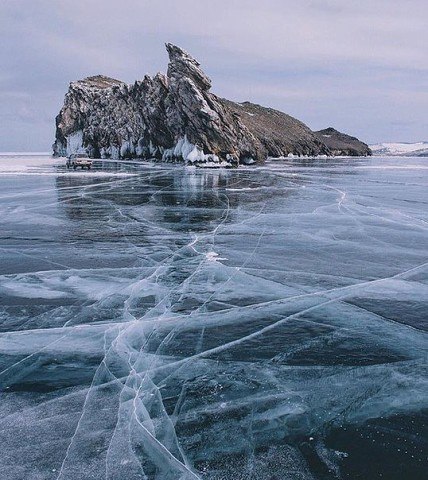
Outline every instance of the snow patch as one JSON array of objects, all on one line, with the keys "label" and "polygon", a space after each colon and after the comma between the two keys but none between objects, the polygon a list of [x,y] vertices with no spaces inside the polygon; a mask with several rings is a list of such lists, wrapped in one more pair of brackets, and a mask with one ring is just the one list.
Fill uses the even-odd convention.
[{"label": "snow patch", "polygon": [[227,258],[220,257],[219,254],[213,251],[209,251],[211,252],[206,253],[205,258],[206,256],[207,261],[212,262],[217,262],[223,260],[227,260]]}]

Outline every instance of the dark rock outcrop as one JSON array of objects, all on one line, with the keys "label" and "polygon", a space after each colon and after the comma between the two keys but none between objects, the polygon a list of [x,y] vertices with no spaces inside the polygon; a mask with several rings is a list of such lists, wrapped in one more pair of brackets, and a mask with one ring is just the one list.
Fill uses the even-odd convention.
[{"label": "dark rock outcrop", "polygon": [[339,156],[370,156],[372,153],[368,145],[356,138],[340,132],[333,128],[330,127],[325,129],[315,132],[318,138],[325,143],[331,152],[332,155]]},{"label": "dark rock outcrop", "polygon": [[191,164],[218,165],[236,165],[253,161],[261,162],[268,156],[278,157],[292,154],[309,156],[347,154],[335,146],[331,148],[322,134],[312,132],[305,124],[283,113],[246,102],[240,104],[220,98],[210,92],[211,81],[200,68],[200,64],[185,51],[171,44],[166,44],[169,60],[167,75],[159,73],[153,78],[147,76],[131,85],[105,76],[97,76],[71,83],[62,108],[56,119],[56,139],[53,147],[55,155],[62,156],[85,150],[91,157],[112,158],[157,158],[166,161],[184,161]]}]

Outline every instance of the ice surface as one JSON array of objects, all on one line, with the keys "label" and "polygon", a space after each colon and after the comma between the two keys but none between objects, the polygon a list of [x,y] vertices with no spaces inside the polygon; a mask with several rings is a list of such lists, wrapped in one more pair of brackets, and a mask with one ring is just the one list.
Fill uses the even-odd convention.
[{"label": "ice surface", "polygon": [[275,160],[262,167],[241,167],[236,170],[204,170],[175,165],[135,162],[96,161],[91,172],[66,172],[64,158],[0,156],[0,477],[10,480],[149,479],[324,479],[350,478],[419,479],[425,475],[427,390],[428,223],[427,196],[427,159],[413,159],[411,169],[401,159],[383,158],[308,160]]}]

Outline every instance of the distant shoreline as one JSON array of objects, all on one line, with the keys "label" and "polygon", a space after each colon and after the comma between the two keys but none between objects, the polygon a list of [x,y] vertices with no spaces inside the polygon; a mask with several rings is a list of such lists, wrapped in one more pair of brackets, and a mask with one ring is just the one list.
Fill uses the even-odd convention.
[{"label": "distant shoreline", "polygon": [[49,151],[44,151],[46,152],[0,152],[0,156],[41,156],[50,155],[51,157],[52,153]]}]

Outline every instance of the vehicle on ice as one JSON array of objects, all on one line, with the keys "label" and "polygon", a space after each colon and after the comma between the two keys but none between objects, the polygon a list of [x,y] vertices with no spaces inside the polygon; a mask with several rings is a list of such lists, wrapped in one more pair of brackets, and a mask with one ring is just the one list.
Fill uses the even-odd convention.
[{"label": "vehicle on ice", "polygon": [[83,168],[82,169],[86,168],[90,170],[92,166],[92,161],[87,154],[73,154],[68,157],[66,164],[67,169],[72,168],[75,170],[79,167]]}]

